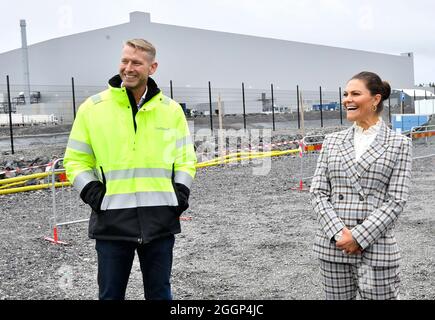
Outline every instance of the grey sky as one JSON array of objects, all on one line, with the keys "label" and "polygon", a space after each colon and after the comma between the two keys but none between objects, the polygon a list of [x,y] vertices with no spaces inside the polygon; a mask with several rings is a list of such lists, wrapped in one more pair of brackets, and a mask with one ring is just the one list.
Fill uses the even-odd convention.
[{"label": "grey sky", "polygon": [[[30,44],[69,34],[96,29],[128,22],[130,11],[142,11],[150,13],[152,22],[252,35],[384,53],[395,54],[406,52],[414,52],[415,84],[435,82],[435,1],[431,0],[363,0],[272,0],[264,1],[242,0],[127,0],[120,1],[86,0],[14,0],[5,5],[2,11],[0,43],[0,53],[20,47],[20,36],[19,19],[26,19],[28,42]],[[258,63],[267,67],[267,57]]]}]

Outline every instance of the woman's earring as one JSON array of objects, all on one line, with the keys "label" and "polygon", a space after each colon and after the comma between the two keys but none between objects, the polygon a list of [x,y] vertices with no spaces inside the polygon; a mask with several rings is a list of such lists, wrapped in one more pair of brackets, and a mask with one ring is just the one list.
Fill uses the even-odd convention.
[{"label": "woman's earring", "polygon": [[372,110],[376,112],[377,110],[377,105],[373,105]]}]

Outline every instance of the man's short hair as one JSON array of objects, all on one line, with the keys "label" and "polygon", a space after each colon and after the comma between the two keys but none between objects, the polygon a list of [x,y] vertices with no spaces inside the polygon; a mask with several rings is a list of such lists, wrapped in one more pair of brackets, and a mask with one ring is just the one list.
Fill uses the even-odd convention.
[{"label": "man's short hair", "polygon": [[136,49],[146,52],[151,59],[151,61],[154,61],[156,54],[156,50],[154,46],[149,42],[147,40],[141,39],[130,39],[125,42],[125,45],[129,46]]}]

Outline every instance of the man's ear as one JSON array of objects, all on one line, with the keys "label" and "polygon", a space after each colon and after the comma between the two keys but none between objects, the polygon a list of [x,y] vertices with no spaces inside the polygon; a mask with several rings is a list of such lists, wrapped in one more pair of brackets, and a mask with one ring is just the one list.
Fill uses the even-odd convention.
[{"label": "man's ear", "polygon": [[155,61],[150,65],[149,71],[149,75],[151,75],[155,73],[157,69],[158,65],[158,63],[159,62]]}]

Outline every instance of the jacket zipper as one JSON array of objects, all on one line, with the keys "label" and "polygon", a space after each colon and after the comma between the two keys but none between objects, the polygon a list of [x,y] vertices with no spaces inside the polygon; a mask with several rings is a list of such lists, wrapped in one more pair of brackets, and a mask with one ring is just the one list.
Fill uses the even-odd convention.
[{"label": "jacket zipper", "polygon": [[[134,128],[134,135],[133,150],[135,150],[136,144],[135,146],[136,139],[137,127],[136,118],[135,118],[138,111],[136,104],[131,102],[135,102],[133,97],[127,91],[127,94],[130,104],[127,108],[131,108],[132,113],[132,117]],[[144,243],[143,242],[143,239],[141,238],[137,238],[137,242],[140,244]]]}]

